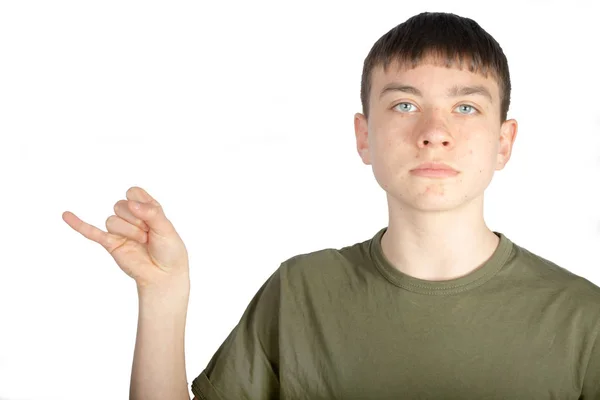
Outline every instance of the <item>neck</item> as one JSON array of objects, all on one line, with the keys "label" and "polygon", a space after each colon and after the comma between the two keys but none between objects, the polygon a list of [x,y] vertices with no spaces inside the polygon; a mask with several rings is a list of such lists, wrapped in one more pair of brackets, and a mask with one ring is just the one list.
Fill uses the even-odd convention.
[{"label": "neck", "polygon": [[483,201],[458,209],[440,212],[411,210],[403,206],[393,207],[389,199],[389,221],[387,230],[381,240],[382,249],[385,256],[396,269],[410,276],[421,279],[435,281],[455,279],[468,274],[484,264],[491,256],[499,244],[499,238],[487,227],[483,218]]}]

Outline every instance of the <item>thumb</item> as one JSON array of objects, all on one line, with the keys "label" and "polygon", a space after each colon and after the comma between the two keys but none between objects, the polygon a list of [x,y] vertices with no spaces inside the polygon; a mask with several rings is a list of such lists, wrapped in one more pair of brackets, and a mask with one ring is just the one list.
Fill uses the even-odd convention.
[{"label": "thumb", "polygon": [[144,203],[131,200],[129,202],[129,207],[133,214],[145,222],[151,231],[162,237],[172,236],[175,230],[171,222],[169,221],[164,213],[162,206],[155,201],[151,203]]}]

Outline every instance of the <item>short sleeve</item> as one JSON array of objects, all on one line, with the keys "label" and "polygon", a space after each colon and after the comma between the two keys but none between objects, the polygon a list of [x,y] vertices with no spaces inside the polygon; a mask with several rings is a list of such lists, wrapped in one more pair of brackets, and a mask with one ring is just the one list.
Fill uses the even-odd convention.
[{"label": "short sleeve", "polygon": [[600,332],[598,332],[600,329],[596,329],[595,341],[592,348],[587,367],[583,385],[583,388],[580,399],[587,400],[600,400]]},{"label": "short sleeve", "polygon": [[204,370],[192,383],[191,389],[194,395],[203,400],[234,400],[249,399],[256,400],[279,399],[279,337],[280,279],[278,268],[261,287],[250,302],[237,325],[233,329],[215,353]]}]

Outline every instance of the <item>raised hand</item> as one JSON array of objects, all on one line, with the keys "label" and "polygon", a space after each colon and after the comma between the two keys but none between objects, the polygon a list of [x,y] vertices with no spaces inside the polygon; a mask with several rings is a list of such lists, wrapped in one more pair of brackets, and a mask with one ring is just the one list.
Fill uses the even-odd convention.
[{"label": "raised hand", "polygon": [[[144,190],[138,187],[131,187],[126,193],[127,200],[119,200],[114,207],[115,215],[111,215],[106,221],[107,233],[83,221],[71,212],[65,211],[62,215],[63,220],[72,228],[87,238],[102,245],[112,256],[123,271],[137,282],[138,290],[167,287],[189,283],[189,264],[187,250],[181,238],[165,215],[162,206]],[[136,201],[140,206],[139,210],[135,207]]]}]

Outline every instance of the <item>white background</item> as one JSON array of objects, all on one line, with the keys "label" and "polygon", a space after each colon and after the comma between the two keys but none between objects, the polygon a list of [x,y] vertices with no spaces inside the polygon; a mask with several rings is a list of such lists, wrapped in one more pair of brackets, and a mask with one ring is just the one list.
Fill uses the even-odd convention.
[{"label": "white background", "polygon": [[497,172],[486,194],[485,218],[488,226],[533,252],[600,285],[600,195],[600,110],[597,48],[600,37],[597,1],[440,2],[428,1],[293,2],[105,1],[19,1],[0,2],[0,172],[1,176],[0,345],[0,399],[127,399],[137,324],[137,294],[134,281],[125,275],[102,247],[73,231],[60,217],[67,209],[100,229],[130,186],[141,186],[160,201],[188,247],[192,281],[186,333],[186,362],[189,384],[198,375],[241,316],[248,303],[267,277],[289,257],[326,248],[338,248],[367,240],[388,223],[385,194],[356,152],[352,115],[360,110],[361,64],[375,41],[390,29],[421,11],[449,11],[475,20],[499,41],[509,60],[513,87],[510,116],[520,123],[512,158],[504,170]]}]

